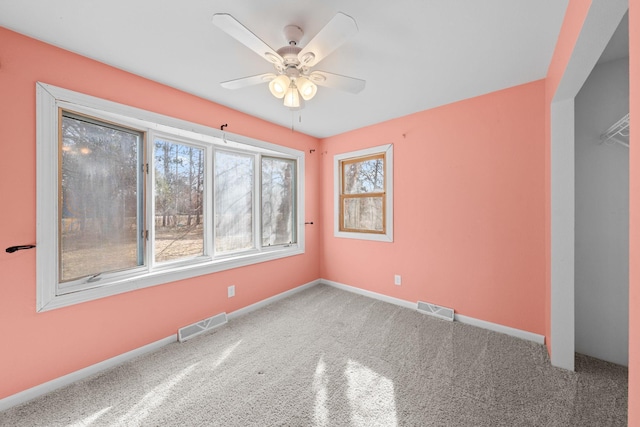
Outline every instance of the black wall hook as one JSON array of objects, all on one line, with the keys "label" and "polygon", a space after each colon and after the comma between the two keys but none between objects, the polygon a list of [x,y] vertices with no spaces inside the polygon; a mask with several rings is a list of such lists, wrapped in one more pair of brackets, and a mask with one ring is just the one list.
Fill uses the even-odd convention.
[{"label": "black wall hook", "polygon": [[229,125],[225,123],[226,124],[221,125],[220,128],[221,131],[226,127]]},{"label": "black wall hook", "polygon": [[16,246],[13,246],[6,248],[6,252],[9,253],[13,253],[20,250],[31,249],[37,247],[34,245],[20,245]]}]

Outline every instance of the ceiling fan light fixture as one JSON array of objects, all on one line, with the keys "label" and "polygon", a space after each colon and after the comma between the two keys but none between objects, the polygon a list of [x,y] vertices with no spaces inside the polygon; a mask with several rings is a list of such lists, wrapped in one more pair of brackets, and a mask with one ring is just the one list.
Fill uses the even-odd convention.
[{"label": "ceiling fan light fixture", "polygon": [[300,108],[300,104],[299,93],[298,89],[294,83],[292,82],[288,89],[287,89],[286,93],[284,97],[284,106],[291,108]]},{"label": "ceiling fan light fixture", "polygon": [[303,99],[307,101],[311,99],[316,95],[317,91],[317,87],[312,81],[305,77],[300,77],[296,80],[296,84],[301,95]]},{"label": "ceiling fan light fixture", "polygon": [[285,75],[279,75],[269,83],[269,88],[273,96],[280,99],[284,97],[289,87],[291,82],[289,78]]}]

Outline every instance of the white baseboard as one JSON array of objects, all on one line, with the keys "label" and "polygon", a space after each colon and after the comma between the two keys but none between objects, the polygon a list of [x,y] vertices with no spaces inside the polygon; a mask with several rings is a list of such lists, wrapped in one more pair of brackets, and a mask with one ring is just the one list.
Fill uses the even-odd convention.
[{"label": "white baseboard", "polygon": [[542,335],[523,330],[518,329],[486,321],[463,315],[455,314],[455,320],[461,323],[467,324],[489,330],[501,333],[543,345],[545,344],[545,337]]},{"label": "white baseboard", "polygon": [[297,287],[281,293],[260,301],[227,314],[228,321],[256,310],[288,297],[294,294],[319,284],[322,283],[321,279],[317,279]]},{"label": "white baseboard", "polygon": [[162,347],[177,341],[176,334],[170,336],[114,357],[52,380],[7,397],[0,399],[0,412],[9,408],[23,403],[85,378],[110,368],[114,367],[134,358],[156,350]]},{"label": "white baseboard", "polygon": [[416,309],[416,304],[408,301],[370,291],[344,284],[329,280],[324,279],[320,279],[321,283],[340,289],[345,291],[354,293],[371,298],[389,303],[406,308],[412,309]]},{"label": "white baseboard", "polygon": [[[455,314],[455,320],[462,323],[505,334],[544,345],[546,338],[542,335],[498,324],[463,315]],[[350,292],[365,296],[406,308],[417,310],[417,303],[415,303],[366,290],[325,279],[320,279],[320,282],[333,287]]]}]

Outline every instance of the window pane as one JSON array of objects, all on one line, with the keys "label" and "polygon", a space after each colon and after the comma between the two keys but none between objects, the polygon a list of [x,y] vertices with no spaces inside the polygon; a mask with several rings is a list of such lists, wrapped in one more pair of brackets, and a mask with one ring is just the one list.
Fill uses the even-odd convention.
[{"label": "window pane", "polygon": [[383,232],[383,197],[357,197],[353,198],[344,198],[343,229]]},{"label": "window pane", "polygon": [[155,238],[154,245],[156,262],[170,261],[202,255],[204,251],[203,206],[204,166],[205,156],[204,149],[180,144],[156,138],[154,142],[155,188]]},{"label": "window pane", "polygon": [[384,157],[380,157],[367,159],[362,161],[350,162],[343,162],[344,194],[354,194],[380,192],[384,192]]},{"label": "window pane", "polygon": [[287,244],[293,242],[295,238],[294,212],[295,182],[295,161],[291,160],[263,157],[262,162],[262,246]]},{"label": "window pane", "polygon": [[100,273],[136,267],[143,264],[142,239],[141,240],[142,181],[139,157],[142,151],[142,134],[75,116],[64,116],[62,120],[62,136],[60,145],[62,164],[60,189],[61,215],[59,224],[60,246],[59,282],[63,282]]},{"label": "window pane", "polygon": [[252,210],[253,204],[254,168],[254,156],[221,151],[215,151],[215,199],[215,251],[220,253],[240,250],[254,247]]}]

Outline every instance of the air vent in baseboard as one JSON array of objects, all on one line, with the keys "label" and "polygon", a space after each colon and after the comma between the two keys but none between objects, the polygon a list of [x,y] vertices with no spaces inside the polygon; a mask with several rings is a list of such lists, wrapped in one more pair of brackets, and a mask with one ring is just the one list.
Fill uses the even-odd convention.
[{"label": "air vent in baseboard", "polygon": [[187,340],[224,324],[227,323],[227,317],[226,313],[221,313],[214,316],[203,320],[199,322],[186,326],[178,330],[178,341],[183,342]]},{"label": "air vent in baseboard", "polygon": [[450,321],[454,321],[454,310],[450,308],[444,307],[429,303],[425,302],[418,301],[417,305],[417,309],[419,312]]}]

